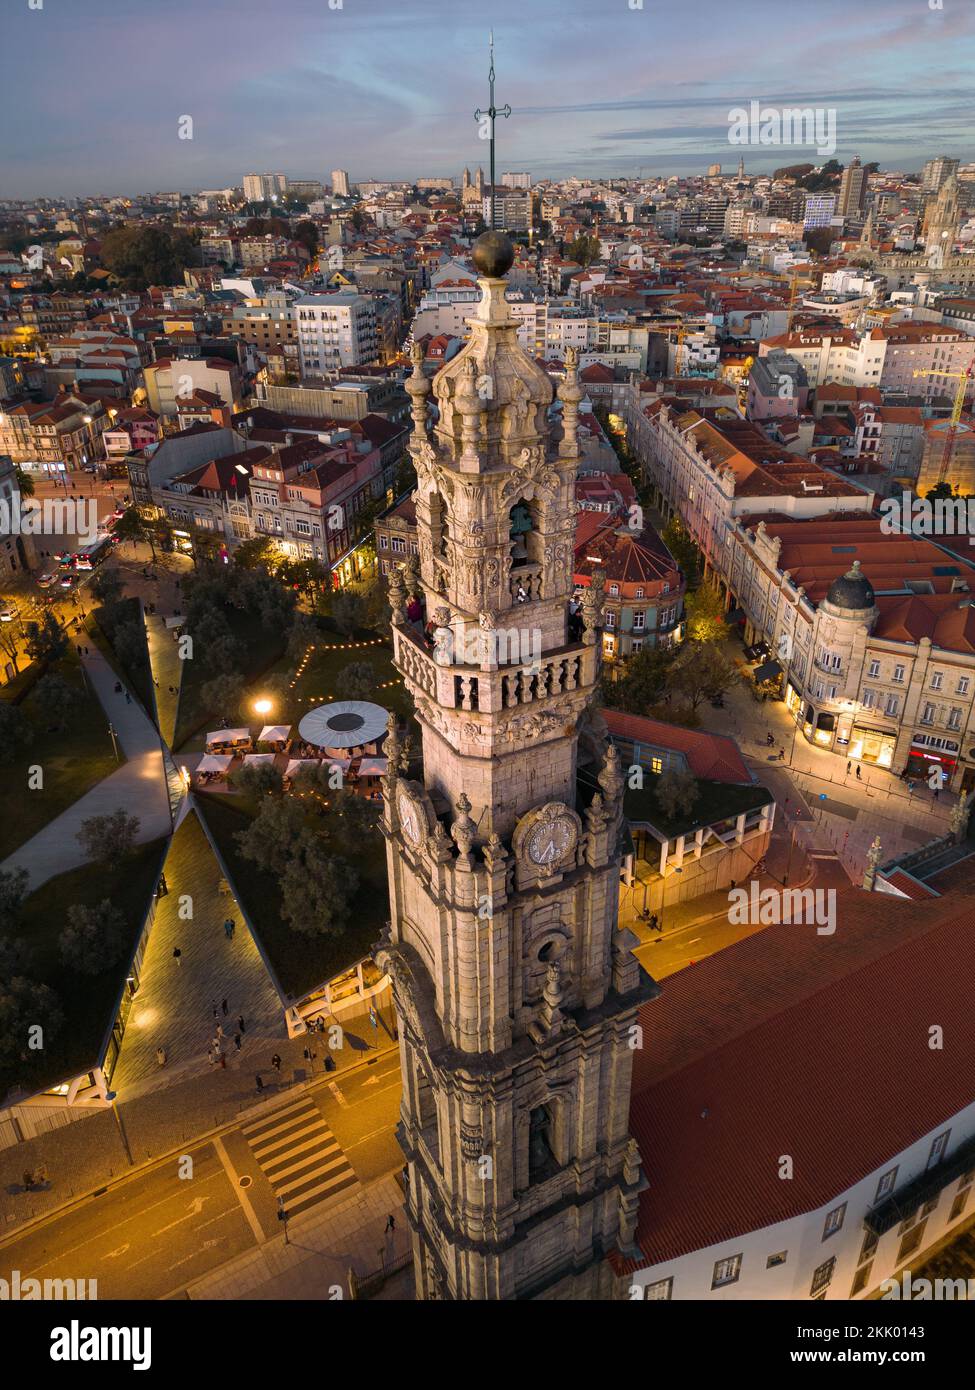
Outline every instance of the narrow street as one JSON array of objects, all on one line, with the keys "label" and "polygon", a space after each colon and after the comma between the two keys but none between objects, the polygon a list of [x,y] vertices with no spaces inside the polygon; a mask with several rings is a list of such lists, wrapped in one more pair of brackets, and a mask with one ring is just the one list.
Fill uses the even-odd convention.
[{"label": "narrow street", "polygon": [[324,1079],[261,1104],[218,1133],[105,1186],[99,1192],[58,1211],[0,1245],[0,1277],[8,1279],[16,1268],[22,1277],[98,1279],[98,1298],[152,1299],[170,1296],[248,1249],[281,1239],[278,1196],[296,1210],[287,1223],[297,1237],[305,1220],[327,1220],[330,1204],[402,1167],[402,1156],[393,1134],[400,1098],[398,1050],[389,1048],[334,1079]]}]

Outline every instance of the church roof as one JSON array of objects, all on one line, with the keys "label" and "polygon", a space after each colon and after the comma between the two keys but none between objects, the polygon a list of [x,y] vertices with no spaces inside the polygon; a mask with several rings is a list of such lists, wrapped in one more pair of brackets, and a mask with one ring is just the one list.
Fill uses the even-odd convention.
[{"label": "church roof", "polygon": [[[667,978],[660,996],[640,1010],[645,1046],[635,1054],[630,1127],[640,1149],[648,1186],[640,1198],[637,1239],[644,1260],[613,1259],[621,1273],[667,1262],[693,1251],[738,1240],[745,1234],[820,1208],[893,1160],[921,1137],[944,1126],[974,1098],[970,1059],[975,1051],[975,1013],[970,1006],[971,939],[975,926],[975,899],[960,893],[921,902],[851,888],[838,893],[835,936],[818,935],[814,926],[771,926]],[[926,1041],[932,1018],[954,1039],[950,1048],[932,1051]],[[787,1183],[779,1178],[778,1159],[784,1152],[793,1156],[795,1177]]]}]

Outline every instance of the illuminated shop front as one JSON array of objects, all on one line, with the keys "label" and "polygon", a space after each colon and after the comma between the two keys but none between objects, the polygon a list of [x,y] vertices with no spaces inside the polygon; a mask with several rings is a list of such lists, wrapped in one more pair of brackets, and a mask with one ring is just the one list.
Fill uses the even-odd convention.
[{"label": "illuminated shop front", "polygon": [[926,781],[931,785],[935,785],[932,773],[936,770],[942,774],[942,786],[948,786],[957,768],[958,743],[939,736],[918,734],[913,738],[908,757],[907,770],[908,775]]},{"label": "illuminated shop front", "polygon": [[807,740],[820,747],[831,748],[836,732],[836,716],[829,712],[817,712],[812,705],[807,705],[802,728],[804,736]]},{"label": "illuminated shop front", "polygon": [[887,731],[854,723],[852,730],[848,752],[851,759],[889,768],[892,764],[896,745],[896,735]]}]

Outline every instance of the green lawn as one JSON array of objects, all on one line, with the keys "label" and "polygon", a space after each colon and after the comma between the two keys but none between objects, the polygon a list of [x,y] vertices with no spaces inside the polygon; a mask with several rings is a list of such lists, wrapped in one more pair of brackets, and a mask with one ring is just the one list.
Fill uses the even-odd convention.
[{"label": "green lawn", "polygon": [[[323,631],[321,639],[315,646],[296,678],[288,707],[274,717],[297,723],[312,707],[341,698],[336,688],[336,678],[345,667],[354,663],[368,664],[375,673],[375,685],[370,697],[374,702],[405,716],[412,715],[412,703],[392,662],[391,646],[375,632],[366,631],[349,638]],[[280,661],[269,674],[288,670],[286,661]]]},{"label": "green lawn", "polygon": [[[251,614],[229,607],[225,612],[233,636],[238,639],[245,654],[245,666],[238,672],[248,684],[278,664],[283,656],[286,636],[280,629],[270,631],[257,622]],[[213,719],[225,716],[236,720],[237,712],[208,709],[202,695],[202,688],[213,675],[204,671],[200,662],[188,660],[182,663],[183,668],[176,725],[172,747],[179,750],[196,732],[204,729]]]},{"label": "green lawn", "polygon": [[[26,899],[15,936],[24,943],[23,973],[29,978],[49,986],[57,994],[65,1018],[61,1029],[47,1048],[32,1055],[34,1062],[0,1072],[0,1095],[5,1095],[11,1086],[20,1085],[29,1091],[72,1078],[97,1063],[103,1038],[109,1028],[133,950],[143,926],[150,899],[162,867],[168,840],[164,838],[137,847],[124,861],[107,867],[90,863],[51,878]],[[126,945],[120,962],[97,976],[82,976],[61,962],[58,941],[68,907],[77,904],[93,906],[107,897],[125,918]]]},{"label": "green lawn", "polygon": [[664,812],[656,798],[657,777],[649,773],[645,776],[643,789],[626,789],[624,797],[624,814],[631,824],[647,822],[670,838],[760,807],[773,799],[767,789],[761,785],[747,786],[700,780],[696,784],[700,795],[690,811],[671,817]]},{"label": "green lawn", "polygon": [[[0,778],[8,796],[8,813],[0,817],[0,862],[100,781],[121,766],[124,754],[116,761],[104,711],[83,677],[73,646],[61,661],[50,668],[79,690],[80,702],[72,712],[66,730],[50,733],[37,707],[34,688],[20,704],[34,726],[34,741],[11,763],[0,766]],[[29,768],[39,765],[43,772],[43,787],[28,790]],[[8,698],[18,683],[0,688],[0,698]],[[15,802],[16,814],[11,813]]]},{"label": "green lawn", "polygon": [[251,816],[243,798],[222,794],[196,793],[196,801],[205,824],[222,854],[232,887],[256,932],[284,991],[296,999],[351,966],[369,953],[389,917],[388,885],[384,841],[377,833],[368,851],[353,861],[361,878],[350,927],[340,936],[306,937],[292,931],[281,915],[281,897],[275,876],[264,872],[240,854],[234,834],[246,828]]}]

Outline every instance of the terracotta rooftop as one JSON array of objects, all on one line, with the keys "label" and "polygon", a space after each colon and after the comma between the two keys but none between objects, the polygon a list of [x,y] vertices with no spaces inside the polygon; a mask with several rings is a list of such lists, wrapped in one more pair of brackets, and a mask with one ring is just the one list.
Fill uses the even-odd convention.
[{"label": "terracotta rooftop", "polygon": [[745,763],[736,742],[729,737],[681,727],[646,717],[628,714],[605,707],[602,711],[611,735],[684,753],[690,770],[696,778],[732,784],[751,784],[754,780]]},{"label": "terracotta rooftop", "polygon": [[[644,1261],[613,1260],[623,1273],[712,1246],[729,1248],[745,1234],[816,1209],[892,1160],[924,1134],[937,1130],[972,1102],[971,1057],[975,1051],[975,1014],[970,1005],[971,941],[975,926],[975,899],[958,894],[921,903],[851,888],[838,894],[835,935],[818,935],[814,926],[771,926],[666,979],[660,996],[640,1012],[645,1046],[635,1054],[630,1120],[649,1185],[640,1198],[637,1237]],[[955,1041],[939,1052],[927,1046],[928,1028],[935,1017]],[[785,1151],[794,1159],[794,1181],[781,1182],[777,1159]]]},{"label": "terracotta rooftop", "polygon": [[576,538],[574,568],[577,583],[587,583],[594,570],[602,568],[608,581],[628,584],[652,586],[655,594],[659,595],[661,585],[667,582],[674,591],[681,582],[678,566],[655,532],[649,528],[639,535],[622,527],[619,517],[606,518],[606,514],[595,513],[605,521],[603,527],[583,542]]}]

